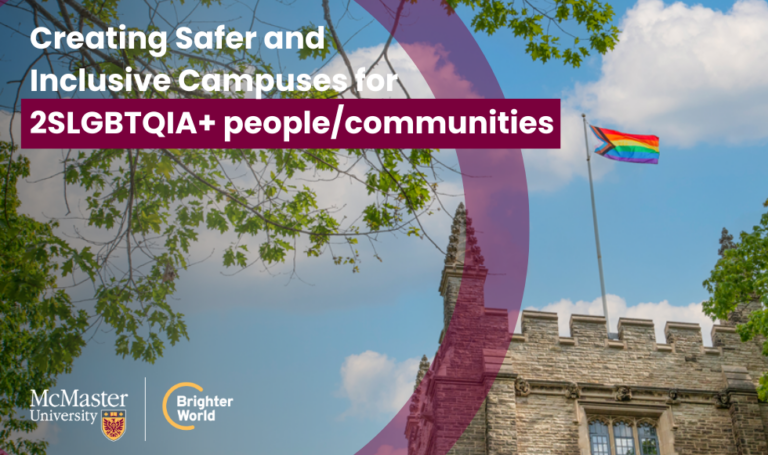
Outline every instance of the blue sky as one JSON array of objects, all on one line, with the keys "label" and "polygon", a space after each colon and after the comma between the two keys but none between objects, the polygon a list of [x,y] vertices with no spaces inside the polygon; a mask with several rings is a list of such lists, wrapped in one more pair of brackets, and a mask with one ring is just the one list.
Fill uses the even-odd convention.
[{"label": "blue sky", "polygon": [[[625,37],[609,57],[592,56],[577,70],[552,62],[542,66],[523,53],[523,44],[506,33],[475,36],[509,98],[562,98],[564,127],[562,151],[525,151],[530,189],[530,258],[523,306],[562,312],[563,321],[571,311],[594,311],[600,294],[580,112],[597,125],[661,137],[660,165],[616,163],[595,157],[596,194],[607,289],[617,315],[703,321],[695,305],[708,297],[701,285],[717,258],[718,239],[723,226],[736,233],[757,223],[768,193],[765,114],[768,98],[764,80],[768,7],[763,1],[746,2],[734,11],[732,1],[689,4],[612,2]],[[351,454],[373,437],[396,411],[402,392],[412,385],[416,358],[435,352],[443,318],[438,289],[442,259],[428,242],[390,237],[379,247],[384,263],[365,256],[361,274],[328,265],[328,257],[299,264],[305,284],[254,270],[231,277],[222,276],[216,257],[182,274],[176,305],[186,313],[191,339],[169,350],[154,366],[114,357],[111,333],[99,333],[76,362],[73,373],[60,378],[59,388],[95,391],[115,390],[130,394],[128,433],[118,444],[107,442],[96,427],[67,424],[50,425],[41,432],[53,442],[49,454],[92,453],[100,449],[118,453],[217,452],[273,454]],[[234,397],[234,407],[217,413],[217,421],[185,433],[172,429],[163,419],[160,403],[167,388],[183,380],[200,384],[208,394]],[[384,31],[353,3],[338,30],[346,38],[363,28],[348,44],[352,58],[362,61],[387,38]],[[6,81],[17,78],[11,73],[29,59],[27,40],[3,28],[0,34],[6,41],[0,62],[0,105],[13,102]],[[272,3],[265,3],[263,13],[273,23],[292,29],[323,16],[318,2]],[[61,202],[50,197],[59,185],[51,182],[42,196],[26,187],[21,195],[30,213],[61,216]],[[397,46],[392,53],[405,80],[418,90],[421,84]],[[449,220],[435,217],[429,224],[439,245],[447,243]],[[204,236],[196,255],[204,258],[217,243],[214,236]],[[143,439],[143,384],[147,377],[147,443]],[[209,19],[212,23],[243,12],[237,8],[216,11]],[[291,62],[292,72],[315,70],[316,62]],[[460,181],[448,175],[447,187],[460,193]],[[347,3],[333,1],[335,18],[341,15]],[[234,25],[244,31],[250,20],[244,15]],[[472,12],[459,11],[467,24]],[[140,13],[124,11],[126,21]],[[460,197],[447,201],[454,208]],[[291,56],[280,55],[284,66]],[[264,55],[276,63],[277,55]],[[446,160],[456,161],[449,150]]]}]

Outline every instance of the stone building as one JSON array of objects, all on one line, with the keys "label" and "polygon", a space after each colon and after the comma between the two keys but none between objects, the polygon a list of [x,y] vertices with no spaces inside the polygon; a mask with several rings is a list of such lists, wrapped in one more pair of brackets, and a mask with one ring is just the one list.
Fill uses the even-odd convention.
[{"label": "stone building", "polygon": [[[681,322],[666,322],[666,340],[656,340],[653,320],[619,319],[617,336],[608,336],[605,317],[573,314],[570,319],[570,337],[559,336],[557,314],[526,310],[521,313],[522,334],[509,333],[506,310],[484,309],[482,289],[487,275],[463,207],[458,208],[440,287],[444,302],[445,325],[440,348],[431,366],[425,356],[421,365],[406,427],[409,455],[511,455],[515,454],[598,455],[747,455],[768,454],[768,404],[759,401],[755,386],[768,367],[759,342],[742,343],[734,327],[750,308],[712,328],[713,347],[704,347],[700,325]],[[481,333],[504,340],[501,349],[470,343],[455,335],[446,346],[446,330]],[[457,416],[469,412],[473,413],[464,422]],[[459,283],[468,292],[458,295]],[[464,308],[460,320],[453,314]]]}]

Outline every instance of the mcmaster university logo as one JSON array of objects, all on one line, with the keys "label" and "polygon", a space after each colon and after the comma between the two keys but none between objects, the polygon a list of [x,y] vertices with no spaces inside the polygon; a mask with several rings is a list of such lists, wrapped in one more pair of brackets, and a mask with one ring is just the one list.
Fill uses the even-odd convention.
[{"label": "mcmaster university logo", "polygon": [[101,414],[101,425],[102,431],[106,438],[112,441],[116,441],[122,437],[126,429],[126,414],[125,410],[103,410]]},{"label": "mcmaster university logo", "polygon": [[[37,422],[70,422],[81,425],[86,424],[93,425],[98,422],[105,437],[111,441],[117,441],[126,433],[126,400],[128,394],[109,393],[104,391],[99,393],[84,393],[77,389],[70,392],[64,389],[54,392],[46,389],[39,395],[34,388],[31,392],[32,397],[30,405],[30,420]],[[0,454],[5,453],[0,450]]]}]

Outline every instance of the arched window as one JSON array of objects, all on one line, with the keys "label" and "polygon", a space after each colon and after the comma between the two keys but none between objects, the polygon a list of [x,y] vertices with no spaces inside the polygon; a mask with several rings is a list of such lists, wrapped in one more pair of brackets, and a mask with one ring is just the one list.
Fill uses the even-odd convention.
[{"label": "arched window", "polygon": [[616,450],[616,455],[636,455],[632,425],[622,421],[616,421],[613,426],[614,439]]},{"label": "arched window", "polygon": [[609,428],[607,424],[599,420],[594,420],[589,423],[590,445],[592,455],[611,455]]},{"label": "arched window", "polygon": [[656,428],[652,425],[648,423],[642,423],[638,425],[638,437],[641,451],[641,455],[660,455],[659,444]]}]

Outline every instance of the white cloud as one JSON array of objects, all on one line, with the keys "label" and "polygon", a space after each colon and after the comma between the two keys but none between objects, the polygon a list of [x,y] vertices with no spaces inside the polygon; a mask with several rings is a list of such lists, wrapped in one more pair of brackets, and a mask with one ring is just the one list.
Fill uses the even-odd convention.
[{"label": "white cloud", "polygon": [[[701,325],[704,345],[711,346],[711,338],[710,333],[714,322],[702,312],[702,303],[691,303],[686,306],[673,306],[666,300],[656,303],[640,303],[636,305],[628,306],[624,298],[611,294],[607,294],[607,299],[611,330],[616,331],[619,318],[649,319],[654,321],[657,342],[662,343],[666,341],[664,330],[665,322],[686,322],[697,323]],[[569,322],[571,314],[594,315],[603,316],[602,299],[599,297],[592,301],[581,301],[574,302],[567,298],[547,305],[542,308],[527,308],[542,311],[559,313],[559,331],[561,336],[570,336]],[[520,323],[518,319],[516,332],[520,332]]]},{"label": "white cloud", "polygon": [[342,416],[376,417],[385,414],[394,415],[407,401],[412,394],[419,363],[419,359],[413,358],[398,362],[384,354],[368,350],[358,355],[351,355],[346,358],[341,368],[342,385],[338,395],[349,399],[350,407]]},{"label": "white cloud", "polygon": [[667,6],[661,0],[640,0],[627,14],[620,27],[622,31],[619,44],[603,58],[601,78],[596,82],[576,87],[575,100],[590,113],[591,118],[606,126],[613,126],[631,133],[659,135],[661,143],[689,147],[701,142],[732,143],[765,139],[768,134],[763,124],[768,112],[768,46],[768,4],[763,0],[739,0],[725,13],[699,5],[691,6],[678,2]]},{"label": "white cloud", "polygon": [[[681,3],[665,4],[660,0],[640,0],[626,14],[620,26],[622,32],[617,47],[602,58],[601,75],[597,81],[576,85],[564,98],[562,116],[562,150],[525,150],[524,155],[530,191],[552,191],[561,188],[577,177],[586,178],[583,129],[580,112],[586,112],[591,123],[632,133],[659,135],[662,148],[667,145],[690,147],[700,143],[720,143],[731,144],[764,140],[768,135],[763,123],[768,114],[768,51],[768,3],[764,0],[739,0],[726,13],[699,5],[691,6]],[[596,181],[615,168],[609,160],[596,159],[592,161]],[[590,142],[594,148],[595,141],[590,135]]]}]

